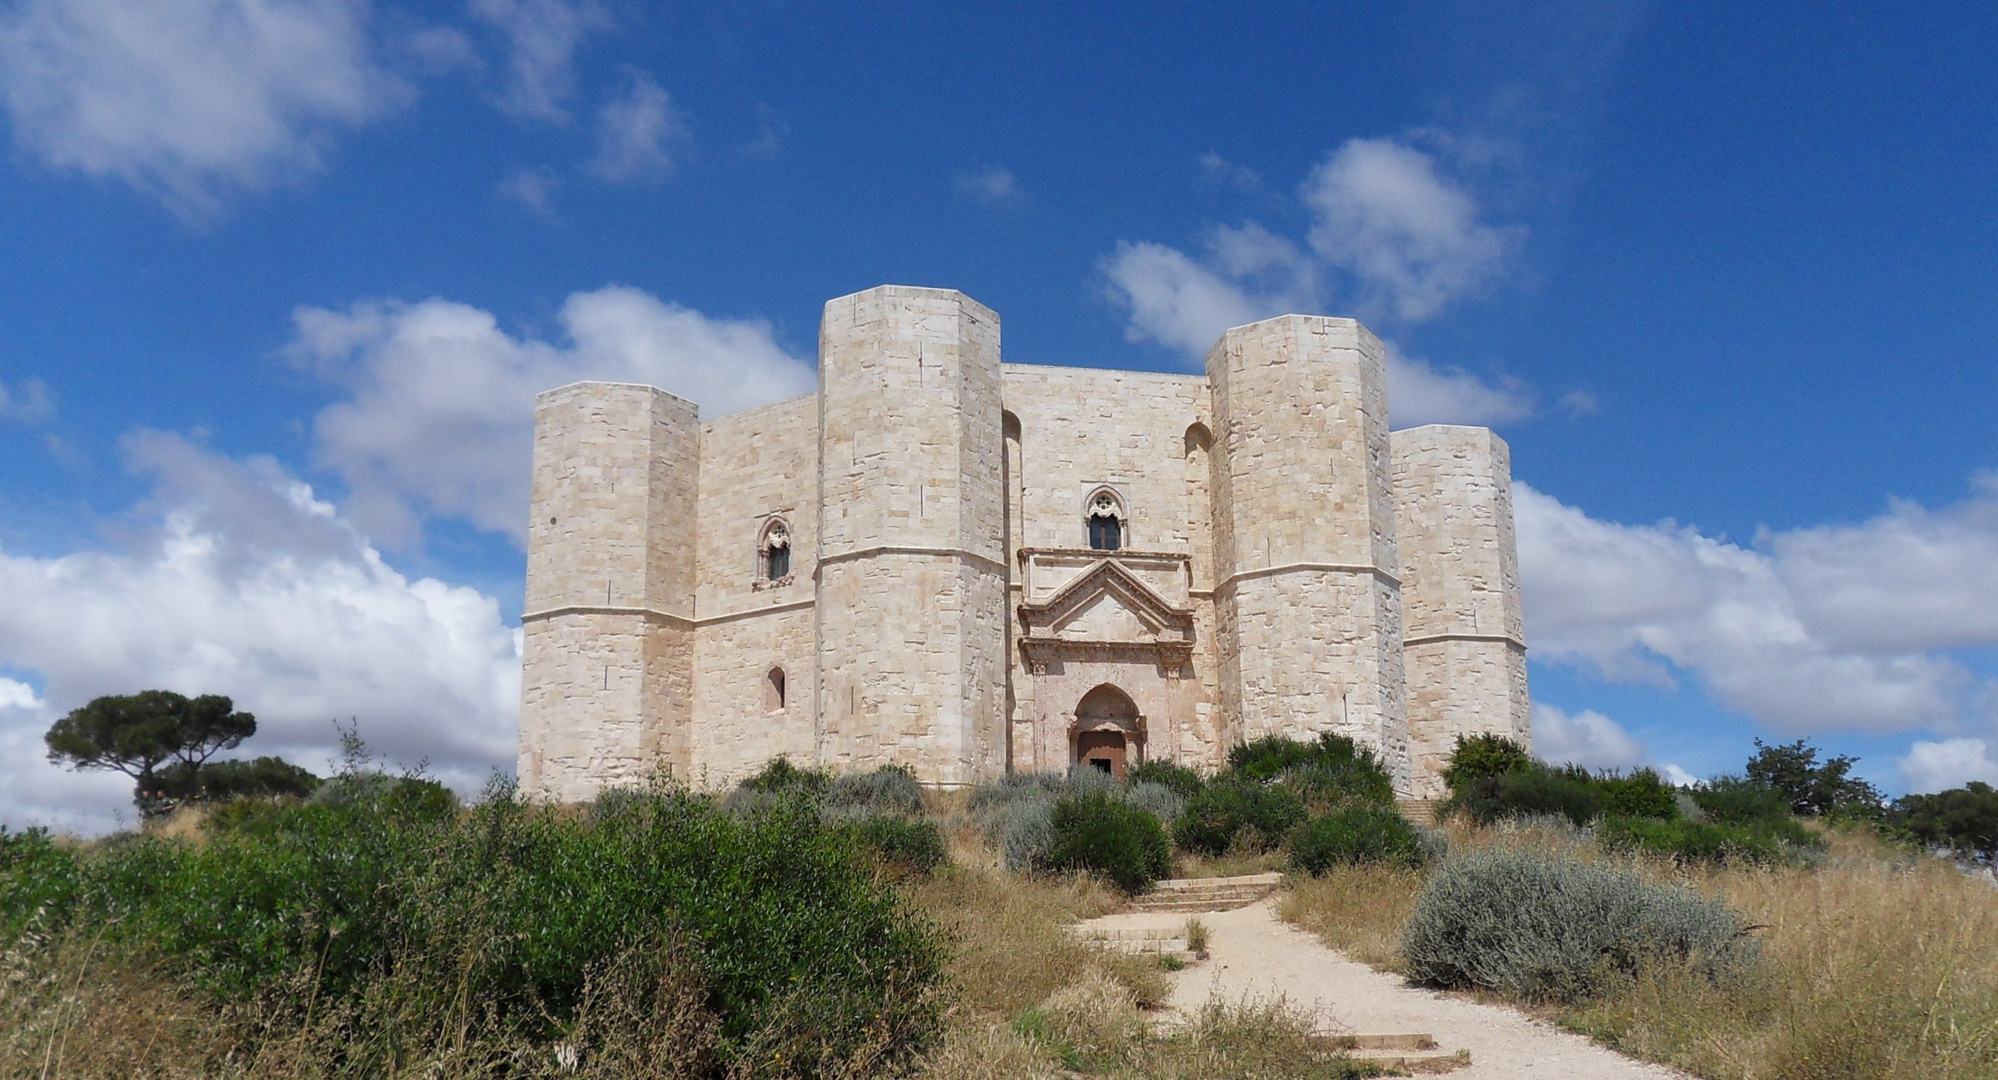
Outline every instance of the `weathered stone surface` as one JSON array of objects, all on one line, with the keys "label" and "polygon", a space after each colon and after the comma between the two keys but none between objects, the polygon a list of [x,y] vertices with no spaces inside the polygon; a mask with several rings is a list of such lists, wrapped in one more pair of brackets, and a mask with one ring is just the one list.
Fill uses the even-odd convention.
[{"label": "weathered stone surface", "polygon": [[[662,768],[706,787],[730,783],[777,755],[846,770],[901,763],[932,784],[965,784],[1011,769],[1068,768],[1081,733],[1123,739],[1129,763],[1160,756],[1211,769],[1243,738],[1341,731],[1382,752],[1406,793],[1426,795],[1455,734],[1494,729],[1526,736],[1526,694],[1505,444],[1483,429],[1425,428],[1389,436],[1381,343],[1353,320],[1289,315],[1229,331],[1210,354],[1205,376],[1001,364],[998,316],[956,291],[884,286],[827,304],[817,393],[700,425],[693,405],[648,387],[585,382],[545,393],[538,402],[519,775],[530,794],[571,801]],[[1120,548],[1090,548],[1090,516],[1116,518]],[[1077,705],[1106,684],[1120,691],[1114,716]],[[771,581],[767,556],[774,529],[789,558],[788,572]]]}]

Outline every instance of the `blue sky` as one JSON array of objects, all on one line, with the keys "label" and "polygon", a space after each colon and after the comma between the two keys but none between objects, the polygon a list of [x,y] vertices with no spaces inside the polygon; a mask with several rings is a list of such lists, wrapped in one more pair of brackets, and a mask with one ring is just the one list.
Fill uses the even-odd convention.
[{"label": "blue sky", "polygon": [[231,693],[265,723],[251,749],[323,763],[336,718],[354,717],[382,753],[466,783],[510,761],[529,397],[575,377],[644,378],[698,399],[709,416],[808,388],[818,312],[826,298],[887,281],[961,288],[1002,313],[1009,361],[1188,370],[1221,327],[1291,309],[1360,316],[1393,345],[1395,420],[1492,423],[1513,447],[1541,750],[1592,765],[1670,764],[1698,776],[1740,766],[1754,738],[1812,738],[1894,792],[1998,777],[1998,218],[1989,180],[1998,165],[1998,13],[1987,5],[1615,4],[932,5],[488,0],[411,4],[349,0],[0,0],[0,95],[8,148],[0,189],[0,818],[101,829],[129,793],[118,778],[69,776],[40,763],[40,730],[87,697],[154,686]]}]

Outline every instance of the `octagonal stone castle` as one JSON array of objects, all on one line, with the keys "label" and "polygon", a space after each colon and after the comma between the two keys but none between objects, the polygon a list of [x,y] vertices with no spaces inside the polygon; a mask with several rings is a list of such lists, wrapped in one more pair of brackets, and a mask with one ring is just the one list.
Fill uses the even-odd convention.
[{"label": "octagonal stone castle", "polygon": [[1489,731],[1528,741],[1529,710],[1507,444],[1483,427],[1425,426],[1390,432],[1382,342],[1353,319],[1288,315],[1228,330],[1207,354],[1205,376],[1001,363],[998,315],[958,291],[885,285],[828,302],[822,319],[818,392],[703,423],[695,404],[649,386],[583,381],[537,399],[518,776],[528,795],[571,802],[662,769],[702,787],[735,781],[777,755],[842,771],[900,763],[929,784],[960,786],[1006,773],[1090,765],[1116,773],[1146,758],[1218,768],[1232,744],[1272,734],[1301,740],[1336,731],[1378,751],[1404,796],[1433,797],[1455,736]]}]

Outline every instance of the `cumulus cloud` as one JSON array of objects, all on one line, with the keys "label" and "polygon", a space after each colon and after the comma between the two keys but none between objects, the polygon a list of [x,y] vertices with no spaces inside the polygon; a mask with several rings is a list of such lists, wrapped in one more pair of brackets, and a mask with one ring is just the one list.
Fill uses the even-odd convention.
[{"label": "cumulus cloud", "polygon": [[[1196,255],[1152,241],[1121,242],[1099,264],[1113,300],[1127,311],[1126,339],[1157,342],[1198,362],[1226,328],[1282,314],[1329,311],[1340,305],[1410,323],[1435,316],[1451,301],[1482,286],[1499,272],[1524,230],[1485,225],[1473,195],[1444,178],[1431,156],[1399,142],[1355,139],[1344,144],[1315,169],[1299,194],[1313,221],[1304,245],[1255,223],[1209,228]],[[1492,382],[1455,367],[1441,367],[1402,353],[1389,342],[1388,371],[1392,420],[1397,427],[1440,422],[1490,424],[1526,418],[1536,410],[1532,391],[1513,381]],[[1241,184],[1256,176],[1210,153],[1200,160],[1208,179]]]},{"label": "cumulus cloud", "polygon": [[1649,761],[1646,747],[1610,718],[1593,710],[1572,714],[1552,705],[1535,701],[1532,710],[1534,750],[1541,759],[1556,764],[1572,764],[1591,769],[1625,769],[1643,765]]},{"label": "cumulus cloud", "polygon": [[1388,307],[1403,320],[1416,321],[1432,317],[1453,300],[1486,285],[1525,236],[1523,227],[1500,227],[1482,223],[1479,203],[1465,188],[1440,176],[1434,158],[1411,146],[1391,140],[1355,138],[1344,144],[1313,171],[1301,189],[1301,199],[1314,213],[1308,241],[1314,251],[1332,265],[1347,270],[1360,285],[1362,305]]},{"label": "cumulus cloud", "polygon": [[352,491],[347,513],[371,536],[399,544],[414,541],[423,514],[459,516],[480,527],[524,541],[534,396],[543,390],[585,379],[650,383],[695,401],[708,418],[812,391],[817,382],[813,366],[779,346],[768,323],[710,318],[629,288],[610,287],[570,296],[559,315],[565,337],[553,342],[508,334],[487,311],[437,298],[413,304],[385,301],[362,302],[342,311],[302,307],[295,314],[294,360],[345,388],[351,396],[320,411],[314,423],[317,458],[340,474]]},{"label": "cumulus cloud", "polygon": [[1943,732],[1977,722],[1978,700],[1995,692],[1945,650],[1998,643],[1998,484],[1979,476],[1968,498],[1937,511],[1899,501],[1869,522],[1763,534],[1752,548],[1726,542],[1674,523],[1635,526],[1599,521],[1520,482],[1514,488],[1522,582],[1530,638],[1540,658],[1592,666],[1611,680],[1669,685],[1691,672],[1721,704],[1746,713],[1775,731],[1804,735],[1837,730],[1879,732],[1925,729]]},{"label": "cumulus cloud", "polygon": [[659,180],[669,176],[675,168],[674,147],[688,136],[683,116],[674,108],[667,92],[642,72],[630,71],[626,92],[602,106],[597,119],[597,152],[587,168],[595,177],[612,182]]},{"label": "cumulus cloud", "polygon": [[54,414],[54,403],[52,395],[45,384],[38,380],[28,379],[13,389],[0,382],[0,420],[8,420],[30,424],[40,423],[51,419]]},{"label": "cumulus cloud", "polygon": [[439,777],[467,789],[513,760],[519,672],[517,631],[503,625],[496,601],[472,589],[400,575],[327,503],[270,459],[231,460],[168,433],[138,432],[124,442],[129,465],[153,481],[153,495],[126,515],[121,545],[45,559],[0,553],[0,667],[35,682],[0,679],[0,813],[11,825],[37,821],[95,832],[129,806],[130,784],[121,777],[70,777],[45,762],[39,738],[53,718],[98,695],[154,688],[229,695],[259,718],[259,733],[244,750],[282,755],[316,769],[333,756],[333,720],[357,719],[362,736],[387,757],[410,763],[428,757]]},{"label": "cumulus cloud", "polygon": [[1979,738],[1956,738],[1938,741],[1915,741],[1906,756],[1896,760],[1910,793],[1929,793],[1963,786],[1972,780],[1998,785],[1998,756],[1994,756],[1994,744]]},{"label": "cumulus cloud", "polygon": [[1024,198],[1015,176],[1010,170],[998,165],[992,165],[971,173],[960,174],[955,183],[961,195],[988,206],[1016,203]]},{"label": "cumulus cloud", "polygon": [[0,90],[21,150],[57,169],[119,180],[156,197],[188,220],[212,217],[231,193],[262,191],[316,172],[337,131],[363,125],[412,99],[411,87],[376,63],[369,38],[366,0],[25,0],[0,17]]},{"label": "cumulus cloud", "polygon": [[595,0],[470,0],[471,15],[496,29],[507,41],[506,81],[494,102],[501,110],[517,118],[559,124],[570,120],[566,103],[575,93],[574,55],[590,36],[610,28],[611,22],[607,9]]}]

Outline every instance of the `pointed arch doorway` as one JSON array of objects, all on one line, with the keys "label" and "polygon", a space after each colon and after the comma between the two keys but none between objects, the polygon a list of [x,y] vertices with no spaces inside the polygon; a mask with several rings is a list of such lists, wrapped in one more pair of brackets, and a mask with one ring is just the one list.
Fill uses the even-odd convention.
[{"label": "pointed arch doorway", "polygon": [[1078,701],[1074,715],[1074,764],[1098,769],[1122,781],[1128,766],[1143,761],[1144,720],[1132,698],[1118,687],[1106,683],[1093,688]]}]

